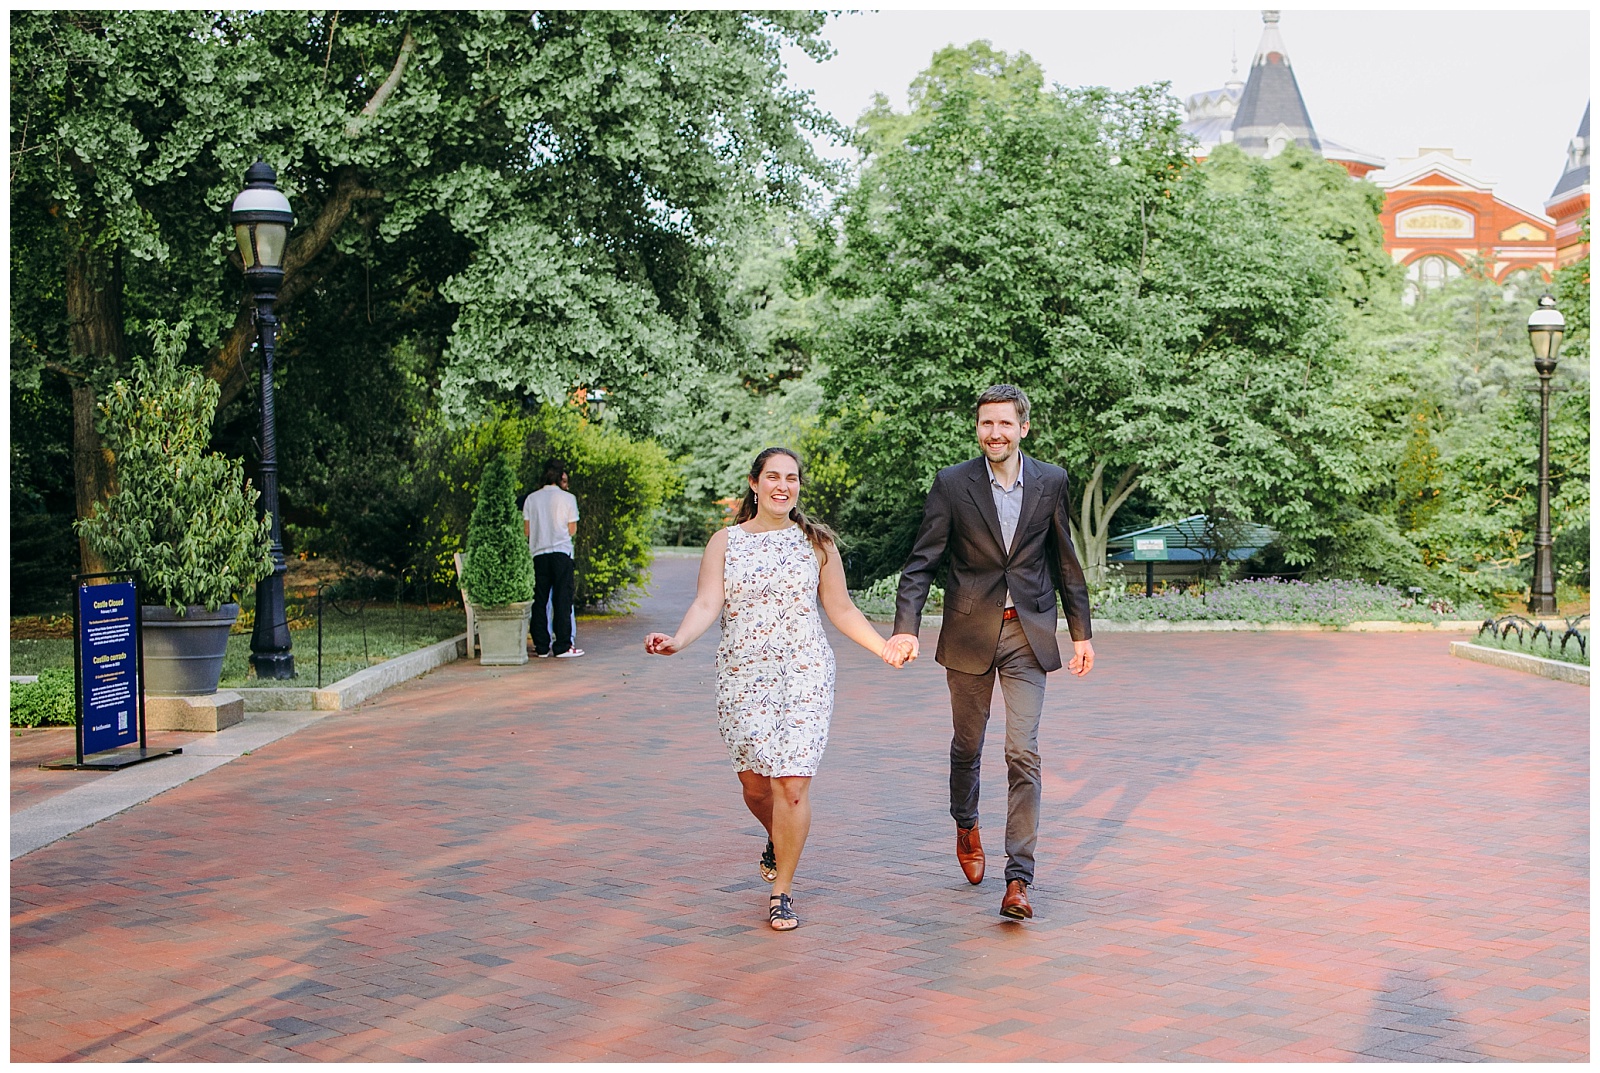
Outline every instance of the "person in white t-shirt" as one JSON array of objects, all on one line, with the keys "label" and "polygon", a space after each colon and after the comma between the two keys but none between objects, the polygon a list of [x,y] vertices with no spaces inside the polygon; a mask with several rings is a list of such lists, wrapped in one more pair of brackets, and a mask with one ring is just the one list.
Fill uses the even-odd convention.
[{"label": "person in white t-shirt", "polygon": [[[577,499],[566,489],[568,478],[564,464],[558,460],[550,460],[545,466],[539,489],[526,497],[523,507],[525,531],[533,558],[535,573],[534,607],[531,622],[535,653],[539,657],[574,658],[585,654],[574,643],[574,609],[575,578],[573,538],[579,517]],[[547,619],[547,610],[553,598],[553,611]]]}]

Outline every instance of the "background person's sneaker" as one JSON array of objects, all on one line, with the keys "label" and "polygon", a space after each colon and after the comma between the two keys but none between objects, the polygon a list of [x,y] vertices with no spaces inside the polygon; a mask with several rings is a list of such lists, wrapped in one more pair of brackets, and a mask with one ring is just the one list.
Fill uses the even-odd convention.
[{"label": "background person's sneaker", "polygon": [[583,656],[585,654],[583,650],[578,648],[573,648],[563,652],[555,654],[555,658],[574,658]]}]

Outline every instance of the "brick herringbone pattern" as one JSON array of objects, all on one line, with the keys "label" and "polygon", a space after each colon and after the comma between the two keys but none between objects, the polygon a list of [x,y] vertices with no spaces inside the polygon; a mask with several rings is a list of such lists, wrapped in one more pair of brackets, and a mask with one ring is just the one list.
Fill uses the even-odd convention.
[{"label": "brick herringbone pattern", "polygon": [[[629,621],[582,627],[587,658],[498,669],[458,663],[300,732],[12,864],[12,1057],[17,1060],[713,1060],[1584,1059],[1588,1056],[1587,690],[1449,658],[1445,638],[1416,635],[1104,635],[1088,682],[1052,675],[1045,713],[1046,794],[1033,923],[998,918],[1000,859],[978,889],[960,878],[944,798],[948,716],[941,669],[929,658],[897,674],[839,643],[840,693],[829,752],[814,789],[815,823],[796,889],[803,927],[783,936],[765,929],[758,828],[743,811],[711,714],[713,636],[671,660],[643,657],[642,634],[675,625],[693,581],[693,560],[658,561],[658,596]],[[997,728],[984,778],[986,846],[999,851],[1005,780]]]}]

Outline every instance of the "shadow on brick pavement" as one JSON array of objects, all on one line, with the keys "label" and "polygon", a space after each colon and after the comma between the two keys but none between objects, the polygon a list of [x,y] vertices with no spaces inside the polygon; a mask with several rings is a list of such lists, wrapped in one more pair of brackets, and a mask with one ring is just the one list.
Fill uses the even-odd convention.
[{"label": "shadow on brick pavement", "polygon": [[[1090,680],[1051,676],[1042,736],[1047,782],[1032,923],[1000,919],[1000,860],[977,889],[959,877],[944,797],[948,712],[942,670],[929,657],[897,674],[836,637],[840,689],[829,750],[814,788],[815,823],[796,887],[802,929],[782,936],[765,928],[759,829],[743,810],[714,724],[714,632],[678,658],[645,658],[642,634],[674,627],[693,590],[694,558],[662,558],[638,615],[583,626],[584,659],[501,669],[454,663],[12,863],[11,1051],[14,1060],[1184,1060],[1583,1060],[1588,1054],[1587,690],[1447,657],[1445,637],[1353,634],[1104,634]],[[985,835],[996,854],[1003,825],[1004,770],[996,728],[983,785]]]}]

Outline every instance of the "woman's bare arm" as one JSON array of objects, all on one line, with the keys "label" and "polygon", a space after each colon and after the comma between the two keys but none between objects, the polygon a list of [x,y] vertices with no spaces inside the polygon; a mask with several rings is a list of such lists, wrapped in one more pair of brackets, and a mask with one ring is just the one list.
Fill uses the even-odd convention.
[{"label": "woman's bare arm", "polygon": [[886,640],[854,604],[848,592],[840,554],[836,546],[827,547],[827,560],[822,566],[819,584],[819,602],[831,621],[845,636],[898,668],[903,660],[897,662],[886,655]]},{"label": "woman's bare arm", "polygon": [[703,634],[720,616],[724,601],[724,569],[728,537],[726,529],[721,529],[710,538],[702,557],[698,578],[696,597],[686,612],[676,632],[670,636],[659,633],[649,633],[645,639],[646,652],[651,654],[672,655],[686,648]]}]

